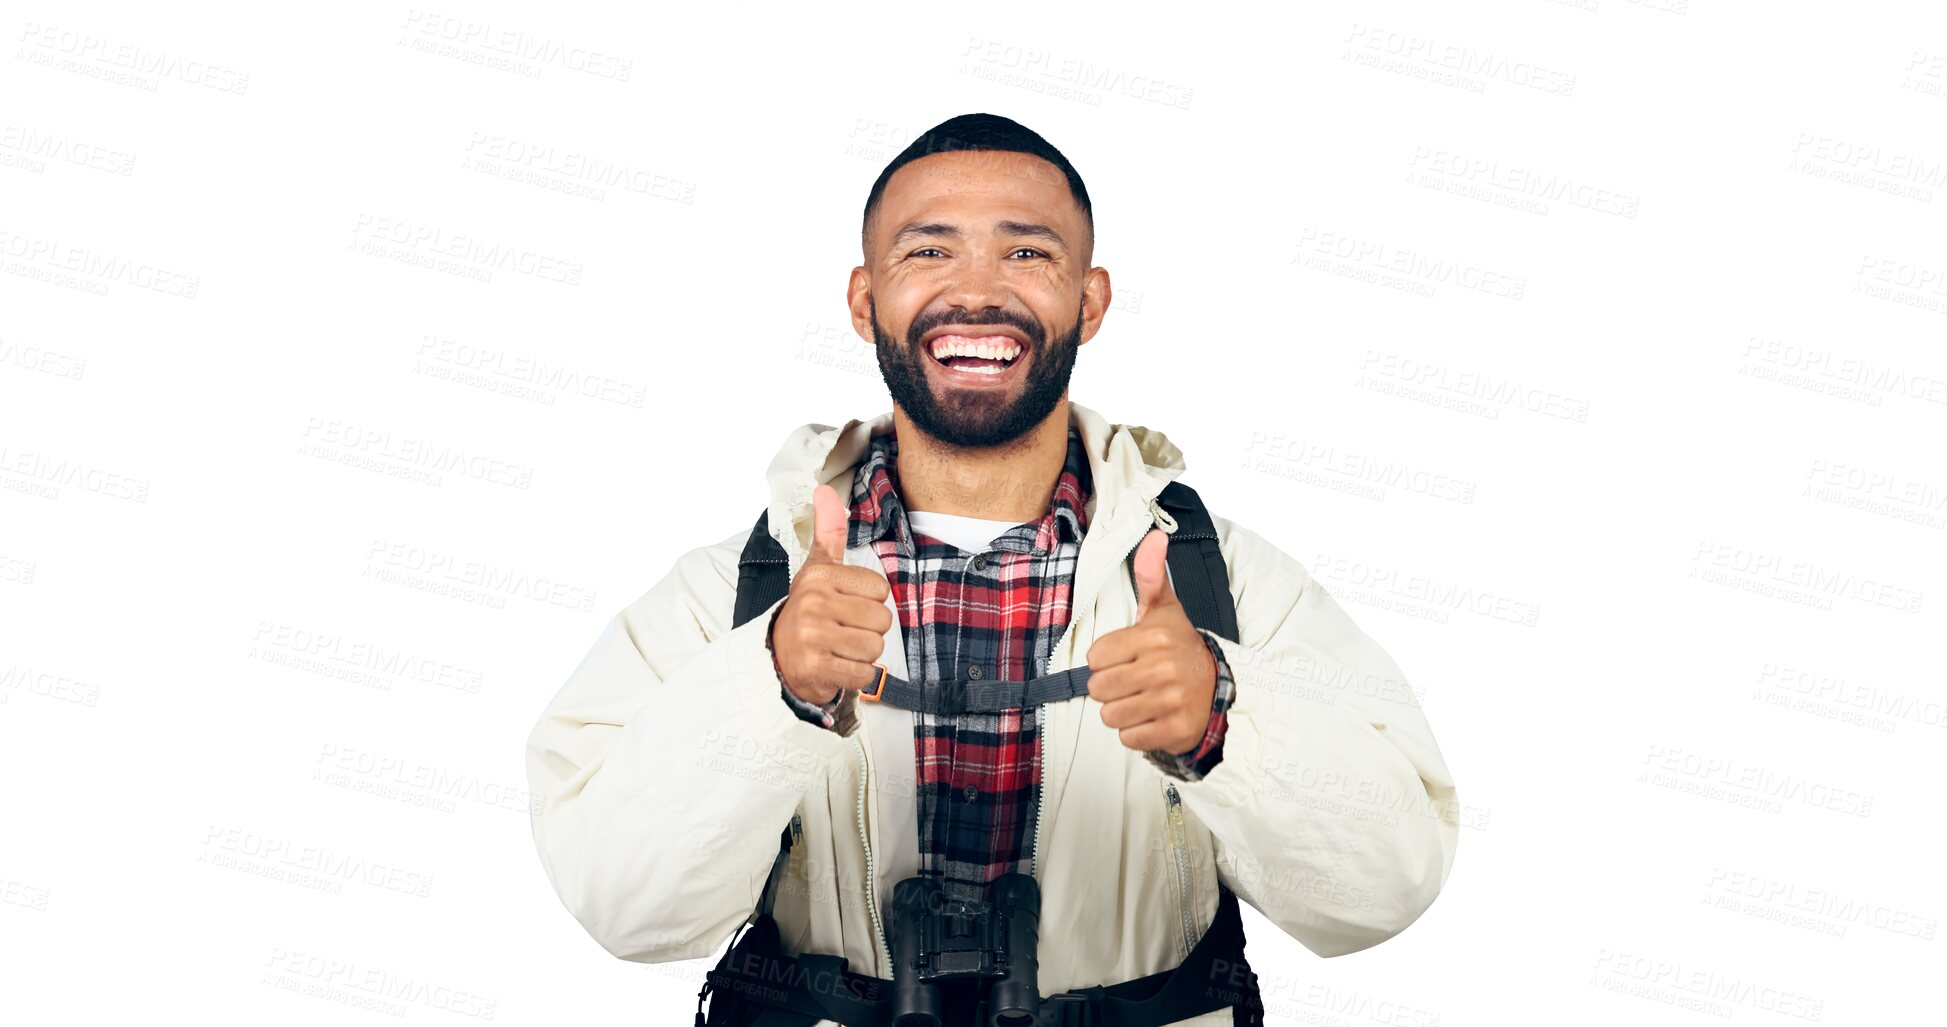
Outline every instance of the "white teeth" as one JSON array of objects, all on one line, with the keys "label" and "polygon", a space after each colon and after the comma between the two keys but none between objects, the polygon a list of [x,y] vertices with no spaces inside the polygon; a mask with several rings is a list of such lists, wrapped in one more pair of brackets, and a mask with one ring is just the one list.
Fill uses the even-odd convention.
[{"label": "white teeth", "polygon": [[960,336],[942,336],[932,343],[932,354],[942,361],[951,356],[974,356],[990,359],[1012,360],[1019,354],[1021,347],[1010,340],[1005,342],[975,342]]}]

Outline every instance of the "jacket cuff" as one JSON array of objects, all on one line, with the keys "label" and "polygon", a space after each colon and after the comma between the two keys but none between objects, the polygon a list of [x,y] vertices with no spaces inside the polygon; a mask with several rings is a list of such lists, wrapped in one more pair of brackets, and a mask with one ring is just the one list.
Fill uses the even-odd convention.
[{"label": "jacket cuff", "polygon": [[1234,677],[1216,637],[1206,630],[1198,628],[1199,635],[1210,652],[1216,667],[1216,679],[1209,719],[1201,742],[1192,750],[1182,753],[1170,753],[1160,750],[1151,750],[1144,755],[1151,763],[1168,776],[1183,781],[1199,781],[1221,762],[1223,743],[1228,721],[1227,712],[1235,696]]},{"label": "jacket cuff", "polygon": [[778,664],[772,641],[778,615],[784,605],[780,603],[770,616],[765,637],[765,645],[771,656],[773,668],[779,678],[780,694],[784,701],[801,720],[824,729],[836,731],[842,735],[850,734],[849,721],[853,720],[850,709],[846,703],[847,693],[843,688],[827,703],[821,705],[798,698],[784,683],[781,668]]}]

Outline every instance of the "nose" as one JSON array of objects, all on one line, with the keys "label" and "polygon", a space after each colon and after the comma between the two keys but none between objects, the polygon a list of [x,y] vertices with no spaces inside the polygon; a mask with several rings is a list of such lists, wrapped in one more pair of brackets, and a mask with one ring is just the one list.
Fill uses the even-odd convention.
[{"label": "nose", "polygon": [[982,260],[968,260],[960,263],[952,280],[942,292],[941,300],[944,304],[957,310],[978,314],[989,308],[999,309],[1007,306],[1010,295],[997,268]]}]

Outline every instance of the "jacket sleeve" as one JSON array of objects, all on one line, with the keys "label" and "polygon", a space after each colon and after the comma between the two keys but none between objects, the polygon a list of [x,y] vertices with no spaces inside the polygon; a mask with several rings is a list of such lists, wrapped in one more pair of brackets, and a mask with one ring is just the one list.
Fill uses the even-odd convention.
[{"label": "jacket sleeve", "polygon": [[1459,834],[1458,795],[1423,711],[1393,660],[1363,632],[1296,560],[1241,526],[1214,516],[1237,610],[1239,641],[1217,639],[1235,679],[1221,762],[1202,778],[1176,784],[1182,801],[1214,836],[1218,874],[1229,888],[1306,947],[1320,956],[1342,955],[1374,946],[1406,928],[1434,902],[1451,868]]},{"label": "jacket sleeve", "polygon": [[648,593],[612,618],[531,731],[524,750],[530,789],[542,801],[531,826],[545,873],[565,906],[603,948],[619,958],[650,963],[711,955],[753,910],[792,814],[830,756],[824,739],[836,737],[799,719],[777,695],[781,686],[764,639],[773,606],[734,630],[729,625],[734,603],[738,542],[688,551]]}]

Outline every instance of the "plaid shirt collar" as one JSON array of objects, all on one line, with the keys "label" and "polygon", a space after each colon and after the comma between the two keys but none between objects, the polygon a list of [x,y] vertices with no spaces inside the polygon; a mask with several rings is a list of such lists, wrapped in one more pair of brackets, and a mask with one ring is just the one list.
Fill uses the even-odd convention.
[{"label": "plaid shirt collar", "polygon": [[[891,536],[903,557],[915,556],[915,545],[898,487],[896,463],[897,447],[896,430],[872,436],[856,474],[863,479],[863,489],[855,489],[849,526],[848,546],[857,546]],[[1079,430],[1072,423],[1068,429],[1066,458],[1053,490],[1049,510],[1033,522],[1032,549],[1044,551],[1053,549],[1063,541],[1081,542],[1087,527],[1086,504],[1091,494],[1092,479],[1085,446]]]}]

